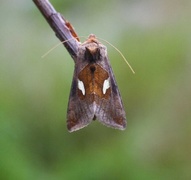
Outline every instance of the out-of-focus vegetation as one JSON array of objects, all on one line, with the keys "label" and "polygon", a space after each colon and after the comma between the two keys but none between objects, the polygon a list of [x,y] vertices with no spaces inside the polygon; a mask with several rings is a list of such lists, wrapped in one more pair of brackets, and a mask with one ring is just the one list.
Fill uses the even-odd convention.
[{"label": "out-of-focus vegetation", "polygon": [[74,65],[71,58],[62,45],[42,60],[41,57],[46,51],[59,42],[50,28],[32,1],[16,0],[18,1],[2,0],[0,8],[0,20],[1,24],[0,37],[0,179],[5,180],[19,179],[20,180],[45,179],[49,180],[62,179],[123,179],[138,180],[191,179],[191,49],[191,1],[187,0],[171,0],[153,1],[149,0],[137,1],[114,0],[96,1],[77,1],[57,0],[52,2],[56,9],[64,15],[74,26],[78,34],[83,36],[92,33],[109,41],[121,50],[136,71],[134,76],[117,52],[108,45],[108,52],[123,100],[127,114],[128,126],[125,131],[114,130],[101,125],[96,121],[86,128],[74,133],[68,133],[66,127],[66,112]]}]

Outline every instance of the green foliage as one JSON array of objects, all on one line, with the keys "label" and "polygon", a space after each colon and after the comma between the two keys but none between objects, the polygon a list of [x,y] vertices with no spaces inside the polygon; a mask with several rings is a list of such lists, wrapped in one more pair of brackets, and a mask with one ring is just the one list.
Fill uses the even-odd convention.
[{"label": "green foliage", "polygon": [[190,1],[183,0],[181,3],[168,1],[151,1],[134,2],[126,1],[104,1],[103,6],[94,5],[95,1],[80,1],[76,3],[69,1],[55,1],[56,9],[63,7],[63,14],[67,13],[67,18],[72,20],[74,26],[79,35],[83,35],[88,32],[94,33],[116,45],[126,56],[136,73],[134,76],[119,55],[113,49],[108,46],[109,55],[127,113],[128,125],[127,129],[123,132],[105,127],[94,121],[90,126],[74,133],[68,133],[66,127],[66,112],[74,65],[71,58],[62,45],[42,60],[40,56],[58,42],[54,34],[32,2],[19,0],[19,6],[15,6],[11,1],[3,1],[0,7],[1,16],[0,73],[0,179],[7,180],[18,179],[22,180],[43,179],[51,180],[56,179],[126,179],[138,180],[149,179],[191,179],[190,169],[191,165],[191,145],[190,141],[191,133],[190,111],[191,103],[190,34],[191,28],[189,20],[191,16],[189,7]]}]

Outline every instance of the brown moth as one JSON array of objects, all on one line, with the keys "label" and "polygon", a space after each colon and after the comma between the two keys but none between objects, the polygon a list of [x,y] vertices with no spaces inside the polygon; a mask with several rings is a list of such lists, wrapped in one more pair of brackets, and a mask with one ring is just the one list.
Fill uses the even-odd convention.
[{"label": "brown moth", "polygon": [[67,127],[70,132],[78,130],[86,126],[94,120],[96,119],[106,126],[122,130],[124,130],[126,126],[126,115],[123,106],[121,98],[114,76],[113,72],[108,59],[106,47],[102,44],[96,39],[95,35],[90,35],[88,39],[83,43],[79,45],[77,56],[77,60],[75,64],[75,68],[68,106],[67,115]]}]

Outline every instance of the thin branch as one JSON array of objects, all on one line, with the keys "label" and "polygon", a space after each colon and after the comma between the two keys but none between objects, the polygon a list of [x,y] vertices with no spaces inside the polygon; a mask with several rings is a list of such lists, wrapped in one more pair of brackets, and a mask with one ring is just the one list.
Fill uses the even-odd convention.
[{"label": "thin branch", "polygon": [[[79,43],[74,35],[76,35],[77,36],[73,29],[71,29],[72,27],[65,19],[64,17],[57,12],[48,0],[33,0],[36,5],[47,21],[51,27],[54,31],[56,35],[59,39],[61,42],[65,41],[64,46],[65,46],[71,56],[74,60],[76,62],[77,51],[79,44]],[[70,39],[70,41],[66,41],[66,40]]]}]

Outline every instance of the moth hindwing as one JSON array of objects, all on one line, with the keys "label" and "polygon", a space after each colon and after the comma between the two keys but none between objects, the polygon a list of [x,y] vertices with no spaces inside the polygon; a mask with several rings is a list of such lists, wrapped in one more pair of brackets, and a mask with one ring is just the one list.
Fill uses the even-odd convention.
[{"label": "moth hindwing", "polygon": [[122,130],[124,130],[126,126],[126,115],[123,106],[119,91],[107,55],[107,48],[96,39],[95,35],[90,35],[88,39],[83,43],[79,47],[77,55],[77,60],[75,64],[75,68],[68,106],[67,117],[67,127],[70,132],[78,130],[88,125],[91,121],[96,119],[106,126]]}]

